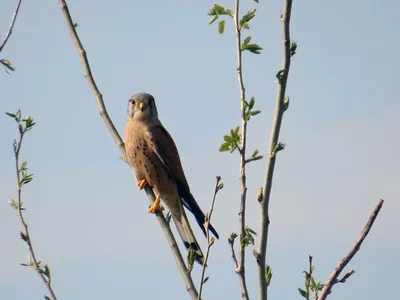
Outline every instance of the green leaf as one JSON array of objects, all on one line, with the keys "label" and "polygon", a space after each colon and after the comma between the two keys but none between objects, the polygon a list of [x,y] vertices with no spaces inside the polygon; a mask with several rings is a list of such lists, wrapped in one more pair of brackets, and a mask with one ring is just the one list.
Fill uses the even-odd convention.
[{"label": "green leaf", "polygon": [[218,15],[214,15],[212,19],[209,21],[209,25],[213,24],[218,18]]},{"label": "green leaf", "polygon": [[290,48],[290,56],[294,56],[296,53],[297,47],[297,43],[294,41],[292,41]]},{"label": "green leaf", "polygon": [[13,113],[6,112],[7,115],[14,118],[16,117],[16,114],[11,114]]},{"label": "green leaf", "polygon": [[29,116],[21,121],[25,122],[25,127],[27,131],[31,129],[36,123],[34,123],[32,117]]},{"label": "green leaf", "polygon": [[209,11],[208,15],[211,16],[227,15],[231,16],[233,15],[231,10],[228,9],[217,4],[215,4],[213,8]]},{"label": "green leaf", "polygon": [[267,286],[269,286],[272,278],[273,272],[272,274],[272,269],[268,263],[265,267],[265,274],[266,282]]},{"label": "green leaf", "polygon": [[243,99],[242,101],[243,109],[244,110],[246,110],[249,105],[247,101]]},{"label": "green leaf", "polygon": [[290,97],[285,97],[283,101],[283,106],[285,112],[289,107],[290,99]]},{"label": "green leaf", "polygon": [[245,114],[244,118],[246,121],[250,120],[250,118],[251,114],[250,116],[251,112],[249,111],[248,110]]},{"label": "green leaf", "polygon": [[21,121],[21,112],[19,109],[16,114],[16,121],[19,122]]},{"label": "green leaf", "polygon": [[230,148],[229,143],[223,143],[220,147],[219,151],[221,152],[225,152],[230,150]]},{"label": "green leaf", "polygon": [[234,141],[233,134],[231,130],[232,136],[225,135],[224,138],[225,141],[229,143],[235,142]]},{"label": "green leaf", "polygon": [[8,201],[9,205],[13,208],[17,210],[18,208],[18,204],[15,200],[12,200]]},{"label": "green leaf", "polygon": [[7,72],[7,69],[11,71],[15,71],[15,69],[12,65],[12,64],[9,60],[5,59],[0,59],[0,63],[3,64],[3,65],[6,69]]},{"label": "green leaf", "polygon": [[275,154],[276,156],[276,153],[280,151],[285,149],[285,144],[280,142],[279,143],[274,145],[272,153],[274,157]]},{"label": "green leaf", "polygon": [[252,111],[251,114],[251,116],[254,116],[259,114],[260,112],[261,114],[261,110],[255,110],[257,111]]},{"label": "green leaf", "polygon": [[245,38],[242,44],[242,49],[246,47],[248,45],[252,38],[253,37],[249,36]]},{"label": "green leaf", "polygon": [[26,242],[30,239],[29,238],[28,234],[26,234],[21,231],[20,234],[21,239]]},{"label": "green leaf", "polygon": [[193,248],[189,247],[187,257],[188,265],[188,269],[190,273],[192,271],[195,259],[195,252]]},{"label": "green leaf", "polygon": [[20,186],[27,184],[33,180],[33,174],[26,174],[26,170],[22,170],[23,176],[20,181]]},{"label": "green leaf", "polygon": [[247,226],[246,225],[245,229],[247,232],[252,234],[257,235],[257,234],[254,230]]},{"label": "green leaf", "polygon": [[27,170],[26,165],[27,165],[27,161],[24,161],[21,165],[19,169],[19,171],[26,170]]},{"label": "green leaf", "polygon": [[259,0],[253,0],[257,3],[259,3]]},{"label": "green leaf", "polygon": [[242,17],[239,23],[240,23],[240,28],[241,30],[244,26],[246,24],[255,17],[256,9],[252,9],[254,10],[251,10],[246,14]]},{"label": "green leaf", "polygon": [[258,155],[259,151],[259,150],[256,149],[253,153],[252,156],[252,158],[256,157]]},{"label": "green leaf", "polygon": [[314,291],[317,287],[317,285],[313,276],[311,277],[310,288]]},{"label": "green leaf", "polygon": [[253,246],[255,243],[254,238],[251,233],[247,233],[246,238],[248,241],[250,245],[250,242]]},{"label": "green leaf", "polygon": [[235,131],[236,136],[240,136],[238,135],[240,127],[238,126],[236,127],[234,133]]},{"label": "green leaf", "polygon": [[219,22],[218,26],[218,30],[220,34],[223,34],[225,27],[225,20],[223,20]]},{"label": "green leaf", "polygon": [[253,97],[255,96],[251,97],[251,99],[249,103],[249,108],[252,109],[254,107],[255,103],[255,97]]},{"label": "green leaf", "polygon": [[51,277],[50,270],[47,264],[45,266],[44,264],[44,269],[43,274],[44,274],[50,279]]},{"label": "green leaf", "polygon": [[257,54],[261,54],[261,51],[263,48],[257,44],[250,44],[246,45],[243,49],[242,47],[242,51],[245,51],[246,50],[252,53]]},{"label": "green leaf", "polygon": [[45,300],[53,300],[51,298],[45,295],[45,297],[44,295]]},{"label": "green leaf", "polygon": [[208,276],[206,277],[205,277],[202,283],[203,284],[204,284],[209,280],[209,276]]},{"label": "green leaf", "polygon": [[252,157],[251,161],[255,161],[263,159],[263,155],[257,155],[259,156]]},{"label": "green leaf", "polygon": [[299,288],[298,289],[298,290],[301,296],[302,296],[307,299],[308,298],[307,295],[307,291],[303,290]]}]

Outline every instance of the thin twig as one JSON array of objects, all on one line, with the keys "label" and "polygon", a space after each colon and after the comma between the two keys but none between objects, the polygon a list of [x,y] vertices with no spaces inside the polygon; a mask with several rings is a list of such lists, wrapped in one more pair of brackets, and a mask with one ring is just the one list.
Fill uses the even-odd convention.
[{"label": "thin twig", "polygon": [[235,272],[237,272],[239,268],[238,260],[237,259],[234,248],[234,243],[235,237],[231,236],[232,237],[228,238],[228,242],[231,248],[232,256],[232,258],[234,262],[235,268]]},{"label": "thin twig", "polygon": [[310,292],[310,287],[312,275],[313,269],[312,260],[313,258],[310,254],[309,256],[309,273],[308,278],[306,278],[307,297],[306,299],[309,300]]},{"label": "thin twig", "polygon": [[204,228],[205,226],[206,234],[206,238],[208,242],[208,244],[202,270],[199,286],[198,300],[201,300],[202,290],[205,282],[204,281],[205,272],[207,265],[209,254],[211,247],[214,243],[215,239],[213,238],[210,239],[210,235],[209,226],[211,222],[211,219],[215,203],[217,192],[224,186],[219,184],[220,180],[221,182],[221,177],[217,176],[215,188],[213,198],[211,203],[209,212],[205,221]]},{"label": "thin twig", "polygon": [[30,254],[29,265],[34,267],[35,270],[38,274],[42,280],[50,294],[53,300],[58,300],[51,286],[51,278],[47,277],[41,272],[41,268],[40,264],[37,259],[35,253],[28,228],[24,218],[23,213],[24,208],[22,206],[22,187],[20,173],[19,160],[19,156],[23,139],[25,133],[24,129],[20,123],[19,125],[20,138],[15,153],[15,167],[17,178],[17,204],[16,208],[21,221],[22,228],[22,233],[20,233],[24,235],[24,240],[27,244],[29,249]]},{"label": "thin twig", "polygon": [[[381,199],[371,214],[367,223],[361,233],[361,234],[356,242],[350,250],[348,254],[344,257],[336,267],[326,282],[322,291],[317,300],[325,300],[330,293],[332,288],[334,284],[339,283],[338,278],[340,274],[346,266],[352,259],[356,253],[357,253],[372,227],[385,201]],[[346,276],[341,280],[345,280],[355,272],[349,272],[347,278]]]},{"label": "thin twig", "polygon": [[0,52],[2,51],[6,44],[8,40],[12,33],[13,28],[17,17],[22,0],[18,0],[17,5],[14,12],[9,28],[7,33],[1,45],[0,46]]},{"label": "thin twig", "polygon": [[[101,94],[94,80],[88,60],[86,52],[80,40],[71,17],[67,4],[65,0],[58,0],[67,24],[67,26],[80,56],[81,61],[84,68],[84,75],[88,82],[90,87],[93,92],[101,115],[109,131],[113,137],[122,154],[123,158],[126,157],[124,144],[108,114]],[[164,216],[161,212],[156,212],[156,216],[162,228],[167,239],[181,275],[183,278],[187,289],[192,299],[197,299],[198,294],[187,267],[169,225]],[[146,187],[145,190],[151,204],[153,204],[155,200],[154,193],[150,187]]]},{"label": "thin twig", "polygon": [[[246,176],[246,157],[247,125],[247,118],[244,105],[244,102],[246,98],[245,93],[245,89],[243,80],[242,67],[241,35],[241,32],[239,20],[239,0],[235,0],[234,24],[236,36],[237,67],[237,73],[240,92],[242,117],[241,128],[241,147],[239,148],[240,158],[240,188],[241,194],[239,218],[240,228],[240,239],[244,238],[246,235],[245,227],[246,227],[245,219],[246,211],[246,197],[247,193]],[[245,274],[245,247],[240,241],[240,263],[237,267],[238,271],[237,273],[239,277],[243,299],[249,299]]]},{"label": "thin twig", "polygon": [[279,141],[279,135],[282,121],[282,117],[285,110],[285,103],[284,103],[287,80],[289,72],[291,58],[290,51],[290,21],[292,4],[292,0],[284,0],[284,7],[281,15],[282,29],[283,54],[282,59],[282,67],[279,78],[275,112],[271,134],[270,138],[269,151],[263,187],[263,196],[260,203],[261,207],[260,212],[260,241],[258,251],[259,258],[258,265],[258,280],[259,300],[266,300],[268,287],[266,283],[265,274],[268,234],[269,225],[270,221],[269,216],[269,204],[273,177],[276,157],[276,151],[274,150]]}]

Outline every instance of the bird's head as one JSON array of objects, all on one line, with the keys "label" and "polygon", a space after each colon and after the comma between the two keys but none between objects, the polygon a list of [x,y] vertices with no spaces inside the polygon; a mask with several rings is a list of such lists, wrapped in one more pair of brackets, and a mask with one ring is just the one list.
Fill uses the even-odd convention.
[{"label": "bird's head", "polygon": [[128,105],[128,119],[130,120],[147,121],[153,119],[158,119],[158,114],[156,104],[153,96],[147,93],[137,93],[130,97]]}]

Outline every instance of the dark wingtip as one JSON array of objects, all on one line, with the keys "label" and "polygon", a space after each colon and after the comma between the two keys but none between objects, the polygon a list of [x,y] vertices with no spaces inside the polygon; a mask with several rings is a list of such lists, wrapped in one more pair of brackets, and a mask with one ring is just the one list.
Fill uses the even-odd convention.
[{"label": "dark wingtip", "polygon": [[[214,236],[218,239],[219,239],[219,235],[213,226],[210,223],[209,228],[209,229]],[[204,223],[204,219],[203,218],[203,222],[201,222],[197,220],[198,223],[205,237],[207,237],[206,231],[203,224]]]},{"label": "dark wingtip", "polygon": [[212,225],[210,223],[209,228],[209,229],[217,239],[219,239],[219,235]]}]

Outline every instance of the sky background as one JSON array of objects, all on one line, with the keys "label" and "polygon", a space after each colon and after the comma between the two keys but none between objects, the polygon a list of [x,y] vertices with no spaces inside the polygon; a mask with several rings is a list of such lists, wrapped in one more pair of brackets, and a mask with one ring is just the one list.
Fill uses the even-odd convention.
[{"label": "sky background", "polygon": [[[357,299],[372,300],[397,297],[400,265],[399,139],[400,105],[398,94],[399,42],[396,38],[400,25],[398,1],[336,1],[298,0],[293,3],[291,31],[292,39],[298,42],[298,50],[292,61],[287,92],[291,100],[290,107],[284,116],[281,139],[288,147],[278,155],[271,201],[271,219],[268,262],[274,268],[270,292],[271,299],[302,299],[296,289],[304,283],[303,270],[308,267],[308,254],[314,255],[317,279],[324,282],[338,262],[350,249],[380,198],[386,199],[383,209],[363,246],[346,270],[357,271],[345,284],[336,285],[329,299],[344,300]],[[80,60],[69,34],[58,3],[54,1],[23,1],[13,33],[0,58],[10,59],[17,70],[11,75],[0,69],[0,298],[9,300],[42,299],[46,291],[38,276],[31,270],[18,265],[27,259],[28,249],[19,237],[19,219],[7,202],[16,195],[12,141],[17,135],[16,123],[3,113],[22,109],[24,115],[32,115],[37,124],[26,138],[21,156],[36,177],[24,190],[25,214],[38,258],[51,266],[54,289],[60,299],[188,299],[188,295],[164,236],[154,216],[147,214],[148,202],[144,193],[137,190],[133,174],[119,158],[120,154],[100,116],[91,91],[84,77]],[[218,33],[216,25],[208,25],[207,11],[214,5],[214,1],[120,1],[70,0],[68,4],[79,34],[88,54],[94,75],[116,127],[123,134],[128,99],[133,93],[145,91],[155,95],[160,118],[175,139],[191,189],[201,207],[206,211],[211,200],[216,175],[221,175],[226,188],[218,195],[213,222],[222,238],[213,246],[207,273],[210,278],[205,287],[204,299],[240,299],[240,289],[227,242],[230,233],[238,230],[239,192],[238,174],[239,162],[238,155],[218,152],[223,135],[240,122],[240,104],[236,73],[236,57],[233,24],[228,20],[224,36]],[[256,105],[263,113],[250,121],[248,147],[266,155],[276,96],[275,76],[281,65],[280,12],[283,1],[243,1],[242,13],[257,7],[257,16],[251,23],[251,35],[264,49],[261,55],[243,54],[244,76],[247,95],[256,97]],[[262,160],[248,166],[248,225],[259,232],[259,208],[255,195],[263,180],[266,161]],[[2,0],[0,6],[0,32],[7,32],[16,1]],[[248,287],[252,299],[257,295],[255,262],[249,246],[247,269]],[[190,218],[203,248],[206,244],[194,220]],[[201,269],[197,265],[193,272],[196,286]],[[219,4],[232,8],[234,2],[223,0]]]}]

